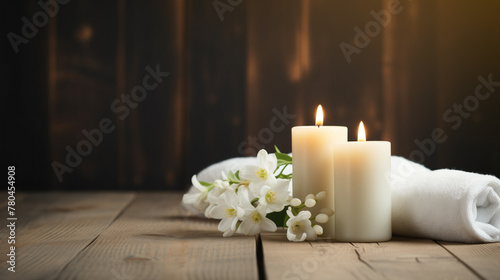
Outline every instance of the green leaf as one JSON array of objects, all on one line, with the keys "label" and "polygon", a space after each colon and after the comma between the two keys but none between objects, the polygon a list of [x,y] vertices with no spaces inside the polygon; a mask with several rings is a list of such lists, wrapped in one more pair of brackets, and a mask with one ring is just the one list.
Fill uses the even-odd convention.
[{"label": "green leaf", "polygon": [[231,171],[229,171],[227,176],[230,182],[233,183],[239,183],[240,181],[240,179]]},{"label": "green leaf", "polygon": [[281,159],[281,161],[290,162],[291,164],[292,158],[289,154],[283,153],[275,146],[276,153],[275,154],[278,160],[278,163]]},{"label": "green leaf", "polygon": [[292,174],[279,174],[275,177],[278,179],[285,179],[289,180],[292,179]]},{"label": "green leaf", "polygon": [[280,173],[276,178],[280,178],[287,179],[291,178],[291,174],[286,175],[282,174],[284,170],[285,167],[292,164],[292,158],[290,155],[283,153],[280,152],[280,151],[275,144],[275,148],[276,152],[275,155],[277,159],[277,165],[276,169],[272,172],[276,172],[281,166],[285,166]]},{"label": "green leaf", "polygon": [[275,223],[277,227],[283,227],[284,224],[286,226],[285,218],[287,217],[286,211],[287,207],[285,207],[282,211],[278,212],[272,212],[267,214],[266,217],[270,219]]},{"label": "green leaf", "polygon": [[207,182],[201,181],[198,182],[203,186],[208,187],[209,187],[213,184]]},{"label": "green leaf", "polygon": [[278,159],[277,164],[278,167],[285,165],[292,164],[292,163],[291,161],[287,161]]},{"label": "green leaf", "polygon": [[253,204],[255,203],[260,199],[258,198],[254,198],[251,202],[252,206],[256,207],[257,206]]},{"label": "green leaf", "polygon": [[235,174],[236,178],[239,180],[241,180],[239,176],[239,170],[237,170]]},{"label": "green leaf", "polygon": [[292,157],[290,155],[282,153],[276,153],[276,156],[279,162],[280,160],[283,161],[290,162],[291,164],[292,160]]},{"label": "green leaf", "polygon": [[276,153],[282,153],[280,151],[276,145],[274,145],[274,147],[276,151]]}]

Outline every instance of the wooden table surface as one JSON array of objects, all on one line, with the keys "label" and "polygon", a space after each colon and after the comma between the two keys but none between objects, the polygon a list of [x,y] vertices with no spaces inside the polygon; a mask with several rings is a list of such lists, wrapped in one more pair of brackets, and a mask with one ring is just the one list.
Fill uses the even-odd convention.
[{"label": "wooden table surface", "polygon": [[240,236],[225,238],[217,230],[218,221],[205,219],[186,214],[179,206],[182,195],[178,193],[87,192],[83,193],[18,193],[16,197],[15,272],[8,271],[8,241],[7,196],[1,196],[1,206],[4,223],[0,231],[0,279],[116,279],[120,280],[147,279],[338,279],[500,279],[500,243],[486,244],[463,244],[394,236],[391,241],[380,243],[345,243],[326,240],[297,243],[287,242],[285,232],[262,234],[256,237]]}]

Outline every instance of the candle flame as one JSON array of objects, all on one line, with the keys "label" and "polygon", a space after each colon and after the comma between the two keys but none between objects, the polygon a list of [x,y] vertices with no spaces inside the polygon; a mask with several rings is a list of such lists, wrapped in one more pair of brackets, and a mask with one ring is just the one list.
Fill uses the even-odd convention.
[{"label": "candle flame", "polygon": [[323,125],[323,110],[321,105],[319,105],[316,112],[316,124],[318,127]]},{"label": "candle flame", "polygon": [[362,121],[361,121],[359,125],[358,132],[358,142],[362,142],[366,141],[366,135],[364,125]]}]

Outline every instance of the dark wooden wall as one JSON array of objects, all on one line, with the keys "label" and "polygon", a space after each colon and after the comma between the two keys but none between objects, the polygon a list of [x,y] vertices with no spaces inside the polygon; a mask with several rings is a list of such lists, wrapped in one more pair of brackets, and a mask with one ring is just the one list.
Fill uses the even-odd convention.
[{"label": "dark wooden wall", "polygon": [[[32,190],[123,189],[184,189],[189,183],[190,176],[209,164],[231,157],[253,155],[260,146],[270,151],[275,144],[288,153],[291,148],[291,126],[313,124],[316,105],[321,103],[325,110],[325,125],[348,125],[350,139],[355,140],[358,121],[363,120],[368,130],[368,139],[392,141],[393,154],[420,160],[430,168],[455,168],[500,176],[500,86],[489,97],[474,104],[473,96],[480,76],[500,82],[500,16],[500,4],[496,1],[457,2],[449,0],[429,1],[399,1],[259,0],[222,0],[86,1],[74,0],[59,6],[59,10],[16,54],[8,38],[9,31],[21,35],[24,17],[31,21],[34,14],[42,10],[37,1],[10,1],[3,10],[2,73],[2,113],[4,117],[3,165],[18,165],[20,189]],[[93,131],[107,118],[114,130],[103,134],[102,141],[70,168],[67,162],[67,147],[76,150],[87,138],[82,130]],[[148,73],[147,67],[170,73],[141,100],[127,106],[121,95],[130,95]],[[347,61],[339,45],[343,42],[355,46],[357,41],[355,27],[362,29],[371,24],[373,37]],[[377,33],[373,13],[388,9],[391,4],[398,9]],[[443,117],[456,104],[463,104],[464,100],[469,101],[464,117],[455,112]],[[437,128],[447,136],[442,143],[433,142],[432,133]],[[72,170],[57,177],[53,164],[67,166]],[[426,143],[423,149],[416,142]]]}]

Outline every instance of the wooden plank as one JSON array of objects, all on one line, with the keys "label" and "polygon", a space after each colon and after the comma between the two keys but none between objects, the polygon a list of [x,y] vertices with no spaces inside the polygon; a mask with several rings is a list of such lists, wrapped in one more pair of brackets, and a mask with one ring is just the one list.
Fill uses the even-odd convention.
[{"label": "wooden plank", "polygon": [[[0,279],[54,279],[61,270],[82,250],[89,244],[106,228],[110,225],[132,199],[134,195],[130,193],[30,193],[16,205],[16,250],[16,273],[8,272],[7,256],[5,252],[0,253]],[[7,244],[8,230],[7,226],[1,226],[0,231],[2,249]],[[2,217],[7,214],[7,209],[1,208]]]},{"label": "wooden plank", "polygon": [[[311,91],[304,91],[306,85],[304,81],[308,74],[310,61],[309,52],[308,23],[308,8],[301,3],[305,1],[294,1],[280,0],[278,1],[249,1],[245,3],[247,8],[246,79],[246,98],[245,102],[247,143],[243,148],[248,156],[254,156],[262,148],[272,152],[275,144],[284,152],[291,152],[291,127],[295,124],[303,125],[304,123],[301,119],[309,117],[308,111],[303,109],[308,103],[308,97],[314,98],[318,93],[306,95]],[[274,126],[269,126],[272,119],[285,111],[291,117],[287,119],[278,118]]]},{"label": "wooden plank", "polygon": [[[55,22],[50,28],[50,48],[47,52],[50,64],[45,71],[49,70],[50,90],[47,106],[48,115],[48,145],[44,148],[50,151],[49,158],[44,164],[50,167],[49,174],[53,182],[51,186],[53,190],[96,190],[117,188],[116,179],[116,142],[117,136],[114,132],[102,133],[102,137],[99,141],[100,122],[106,118],[113,120],[114,115],[110,107],[115,98],[114,90],[116,85],[117,7],[117,1],[102,2],[93,0],[82,2],[73,0],[66,5],[60,5]],[[55,162],[72,168],[71,172],[56,171],[48,164]],[[94,136],[85,136],[84,129]],[[71,160],[77,164],[69,164]],[[114,120],[112,125],[117,126]],[[75,151],[71,153],[67,149]]]},{"label": "wooden plank", "polygon": [[258,279],[255,237],[239,236],[228,238],[223,238],[221,233],[217,231],[217,221],[194,217],[183,213],[178,206],[182,195],[178,193],[144,193],[139,196],[124,213],[85,250],[78,255],[62,272],[57,278],[64,279],[121,279]]},{"label": "wooden plank", "polygon": [[478,244],[468,244],[439,241],[437,242],[471,269],[484,279],[500,279],[500,243]]},{"label": "wooden plank", "polygon": [[121,16],[120,32],[123,32],[121,39],[124,45],[119,62],[126,68],[120,71],[121,78],[119,87],[126,92],[118,91],[116,98],[121,99],[124,93],[133,96],[132,92],[135,87],[143,85],[145,76],[149,75],[146,67],[163,72],[169,72],[170,76],[155,80],[148,80],[155,88],[148,89],[144,98],[132,98],[134,108],[130,106],[130,113],[126,115],[122,112],[114,114],[118,136],[118,166],[119,182],[123,182],[124,186],[136,189],[164,190],[181,189],[189,179],[184,177],[186,132],[189,126],[186,122],[188,98],[186,86],[187,81],[186,60],[185,1],[173,0],[136,1],[132,0],[120,1]]},{"label": "wooden plank", "polygon": [[291,243],[286,240],[286,232],[281,233],[263,234],[262,239],[265,272],[268,279],[375,279],[478,279],[471,271],[443,248],[431,240],[394,237],[390,242],[378,243],[351,243],[333,242],[326,240],[319,240],[315,242]]},{"label": "wooden plank", "polygon": [[[248,1],[232,1],[236,6],[220,14],[214,6],[216,2],[212,1],[203,1],[192,0],[186,1],[186,44],[188,57],[187,64],[187,92],[189,103],[187,110],[188,116],[186,125],[188,132],[186,155],[186,174],[188,178],[210,164],[229,158],[244,155],[239,147],[243,141],[248,142],[245,135],[246,117],[245,113],[246,95],[246,44],[247,40],[246,23]],[[218,1],[217,3],[229,3],[226,1]]]}]

